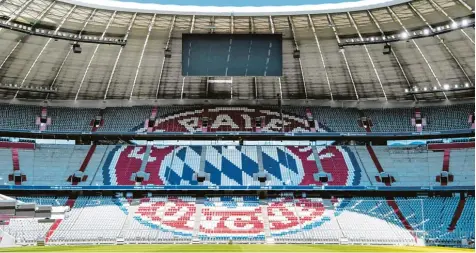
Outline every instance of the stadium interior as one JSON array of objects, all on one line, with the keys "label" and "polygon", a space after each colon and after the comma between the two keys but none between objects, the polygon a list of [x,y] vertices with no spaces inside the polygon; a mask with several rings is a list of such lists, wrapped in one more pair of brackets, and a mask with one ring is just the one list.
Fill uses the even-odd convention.
[{"label": "stadium interior", "polygon": [[[407,247],[407,252],[432,246],[453,250],[474,249],[475,225],[475,42],[475,2],[467,0],[380,0],[304,6],[270,7],[223,7],[183,6],[107,1],[96,3],[89,0],[0,0],[0,250],[38,250],[91,246],[86,251],[101,251],[101,245],[116,245],[124,253],[129,245],[184,245],[188,244],[257,245],[335,245],[343,248],[296,248],[294,252],[330,252],[359,251],[345,246],[371,245],[363,251],[380,252],[379,246]],[[212,252],[235,251],[217,247]],[[178,253],[183,248],[165,248]],[[263,248],[262,252],[279,252]]]}]

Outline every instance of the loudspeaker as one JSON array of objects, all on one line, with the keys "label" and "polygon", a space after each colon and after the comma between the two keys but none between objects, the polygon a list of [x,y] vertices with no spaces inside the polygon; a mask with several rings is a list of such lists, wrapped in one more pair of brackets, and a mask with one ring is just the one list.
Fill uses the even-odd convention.
[{"label": "loudspeaker", "polygon": [[386,55],[390,54],[392,50],[391,47],[391,45],[387,44],[385,44],[384,47],[383,54]]},{"label": "loudspeaker", "polygon": [[257,117],[255,118],[256,126],[257,127],[261,127],[261,117]]},{"label": "loudspeaker", "polygon": [[82,51],[82,50],[79,44],[73,44],[73,53],[81,53]]},{"label": "loudspeaker", "polygon": [[294,50],[293,54],[293,58],[295,59],[299,59],[300,57],[300,50]]},{"label": "loudspeaker", "polygon": [[144,181],[144,177],[140,176],[136,176],[135,181],[139,183],[140,183]]},{"label": "loudspeaker", "polygon": [[171,58],[171,50],[170,49],[166,49],[164,53],[165,58]]},{"label": "loudspeaker", "polygon": [[155,121],[156,119],[151,117],[150,119],[149,117],[148,126],[149,127],[154,127],[155,123]]},{"label": "loudspeaker", "polygon": [[204,182],[205,180],[205,176],[201,175],[199,176],[197,176],[197,181],[200,182]]},{"label": "loudspeaker", "polygon": [[266,176],[258,176],[258,181],[264,183],[266,180]]},{"label": "loudspeaker", "polygon": [[320,178],[319,176],[319,181],[323,183],[327,183],[328,181],[328,177],[326,176],[321,176]]}]

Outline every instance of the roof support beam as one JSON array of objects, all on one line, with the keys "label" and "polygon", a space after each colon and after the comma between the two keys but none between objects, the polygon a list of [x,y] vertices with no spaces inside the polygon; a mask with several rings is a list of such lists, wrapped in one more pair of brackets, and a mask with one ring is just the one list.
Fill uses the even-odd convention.
[{"label": "roof support beam", "polygon": [[[255,29],[254,20],[252,16],[249,17],[249,23],[250,31],[253,35],[255,33]],[[255,96],[256,100],[258,98],[257,81],[255,76],[251,78],[253,78],[253,84],[255,88]],[[249,53],[248,56],[249,58]]]},{"label": "roof support beam", "polygon": [[[293,36],[293,40],[295,45],[295,49],[298,50],[299,50],[299,46],[296,40],[295,28],[294,23],[292,16],[288,16],[288,20],[291,30]],[[300,70],[301,76],[302,78],[304,91],[305,95],[305,99],[309,98],[308,97],[306,83],[303,71],[302,63],[301,58],[298,58]]]},{"label": "roof support beam", "polygon": [[[166,58],[165,53],[163,59],[159,76],[155,98],[156,99],[158,99],[159,90],[163,74],[164,67]],[[169,50],[170,41],[174,27],[176,19],[176,16],[173,16],[169,32],[168,37],[165,48],[165,51]]]},{"label": "roof support beam", "polygon": [[[195,15],[192,16],[191,24],[189,32],[190,34],[193,33],[195,21]],[[181,91],[180,99],[183,99],[184,88],[185,84],[185,77],[186,79],[185,75],[182,80],[182,84]]]},{"label": "roof support beam", "polygon": [[231,80],[230,85],[230,99],[233,99],[233,77],[230,77],[230,82]]},{"label": "roof support beam", "polygon": [[255,99],[258,99],[258,92],[257,79],[255,75],[254,77],[253,75],[252,80],[255,90]]},{"label": "roof support beam", "polygon": [[[269,23],[272,34],[275,34],[275,28],[274,23],[272,17],[273,16],[269,16]],[[282,87],[281,77],[278,77],[279,91],[280,96],[280,100],[284,99],[283,98]]]},{"label": "roof support beam", "polygon": [[130,100],[132,99],[134,90],[136,85],[137,80],[140,70],[144,54],[147,46],[151,31],[152,31],[154,24],[155,26],[156,14],[154,14],[149,24],[147,33],[138,63],[133,81],[133,83],[130,94],[129,99]]},{"label": "roof support beam", "polygon": [[[10,17],[9,18],[6,22],[8,24],[13,20],[17,18],[20,14],[22,12],[33,2],[33,0],[29,0],[24,3],[18,8],[13,12],[12,12]],[[0,31],[4,30],[2,29],[4,28],[0,28]]]},{"label": "roof support beam", "polygon": [[[121,46],[117,56],[111,73],[106,88],[104,95],[103,100],[106,100],[109,89],[115,72],[117,67],[118,62],[121,56],[124,46]],[[132,26],[135,21],[137,14],[138,13],[134,13],[133,17],[132,17],[128,27],[126,33],[124,37],[124,41],[127,41],[127,39],[131,30]]]},{"label": "roof support beam", "polygon": [[[72,46],[70,46],[70,48],[67,54],[63,60],[52,82],[49,87],[50,90],[52,90],[62,69],[63,69],[65,63],[72,51]],[[81,36],[84,30],[96,12],[97,9],[94,9],[91,13],[78,34],[78,36]],[[44,99],[48,99],[50,93],[47,93],[46,98]]]},{"label": "roof support beam", "polygon": [[[429,69],[441,90],[444,90],[439,79],[436,75],[431,65],[416,42],[414,41],[416,40],[411,39],[411,40],[415,47],[418,51],[426,63]],[[387,9],[390,13],[393,18],[397,21],[407,34],[409,34],[408,30],[406,28],[403,24],[400,19],[394,11],[389,7],[387,7]],[[446,93],[443,91],[443,96],[444,94],[445,99],[448,99]]]},{"label": "roof support beam", "polygon": [[211,16],[210,18],[209,27],[210,31],[212,34],[215,33],[215,16]]},{"label": "roof support beam", "polygon": [[[363,46],[369,59],[375,74],[380,85],[384,96],[386,101],[387,99],[388,101],[386,93],[384,89],[383,85],[378,72],[375,65],[373,60],[366,45],[364,44]],[[363,38],[354,19],[350,13],[348,12],[347,11],[347,16],[351,22],[351,23],[355,29],[360,39],[363,40]]]},{"label": "roof support beam", "polygon": [[[405,71],[402,66],[399,59],[395,53],[394,50],[391,50],[391,52],[396,61],[398,66],[402,73],[404,78],[405,79],[409,89],[413,88],[412,87],[412,86]],[[382,29],[381,29],[380,25],[376,19],[371,12],[372,11],[367,10],[367,12],[370,18],[371,22],[373,22],[376,26],[380,32],[382,36],[386,36]],[[419,101],[418,100],[415,95],[416,94],[412,94],[415,101]]]},{"label": "roof support beam", "polygon": [[[435,36],[451,56],[462,72],[471,85],[473,85],[472,79],[470,78],[462,66],[459,61],[450,49],[446,44],[442,38],[438,35]],[[433,31],[434,29],[421,14],[411,3],[408,3],[409,6],[412,11],[427,25],[429,29]]]},{"label": "roof support beam", "polygon": [[308,20],[310,25],[313,32],[313,35],[315,39],[318,50],[323,67],[326,79],[328,86],[330,96],[331,100],[334,100],[332,90],[326,65],[324,59],[321,49],[318,37],[317,36],[317,35],[314,23],[309,13],[308,16]]},{"label": "roof support beam", "polygon": [[475,11],[470,7],[472,6],[470,6],[465,2],[462,0],[458,0],[458,2],[459,2],[465,7],[473,13],[475,13]]},{"label": "roof support beam", "polygon": [[252,34],[255,33],[255,31],[254,20],[252,16],[251,17],[250,15],[249,20],[250,31]]},{"label": "roof support beam", "polygon": [[[230,15],[230,33],[233,34],[234,32],[234,20],[233,15]],[[233,77],[231,77],[230,90],[230,99],[233,99]],[[231,45],[230,43],[229,50],[229,55],[231,50]],[[208,79],[207,81],[207,90],[208,88]]]},{"label": "roof support beam", "polygon": [[192,17],[190,28],[189,31],[189,33],[193,33],[195,22],[195,18],[196,18],[194,14]]},{"label": "roof support beam", "polygon": [[[74,101],[75,100],[77,100],[81,89],[86,77],[92,62],[93,61],[96,54],[100,45],[99,43],[95,48],[85,71],[81,80],[80,84],[76,93]],[[114,11],[109,20],[100,38],[103,39],[109,27],[114,19],[116,15],[116,11]]]},{"label": "roof support beam", "polygon": [[[432,0],[428,0],[432,6],[446,16],[451,22],[455,23],[454,19],[449,16],[439,5]],[[469,39],[474,45],[475,43],[472,36],[470,36],[462,29],[459,30],[464,34],[464,36],[468,39]],[[472,11],[473,13],[475,12],[473,11]]]},{"label": "roof support beam", "polygon": [[[25,76],[22,80],[20,84],[19,88],[16,92],[13,98],[14,99],[16,98],[20,90],[23,86],[26,80],[30,74],[32,70],[35,66],[37,62],[43,53],[44,51],[52,40],[52,38],[49,38],[46,43],[40,51],[33,63],[28,70]],[[76,7],[76,5],[73,5],[73,6],[63,18],[62,20],[55,30],[54,33],[55,34],[58,32],[64,23],[69,17],[73,11]]]},{"label": "roof support beam", "polygon": [[[347,58],[345,54],[345,52],[342,48],[340,51],[342,55],[348,72],[350,77],[357,100],[360,100],[353,77],[351,70],[348,63]],[[327,14],[328,23],[329,25],[332,29],[336,38],[337,42],[340,43],[340,39],[337,32],[335,25],[330,14]]]},{"label": "roof support beam", "polygon": [[[33,26],[40,22],[49,11],[56,2],[57,1],[52,1],[40,14],[36,19],[33,25]],[[0,69],[2,69],[3,66],[19,45],[23,40],[24,38],[28,36],[28,34],[25,34],[15,45],[4,60],[0,65]]]}]

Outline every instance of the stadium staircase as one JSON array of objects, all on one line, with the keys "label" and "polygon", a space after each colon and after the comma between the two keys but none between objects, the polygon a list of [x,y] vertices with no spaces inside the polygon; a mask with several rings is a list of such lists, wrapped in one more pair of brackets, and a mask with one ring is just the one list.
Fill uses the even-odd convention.
[{"label": "stadium staircase", "polygon": [[204,205],[204,198],[202,197],[197,197],[195,206],[196,208],[194,220],[193,236],[193,240],[197,240],[199,239],[199,235],[201,222],[202,213],[202,209]]},{"label": "stadium staircase", "polygon": [[69,206],[70,208],[71,210],[75,204],[75,199],[71,198],[69,198],[66,202],[66,206]]},{"label": "stadium staircase", "polygon": [[258,164],[259,172],[264,172],[263,160],[262,153],[263,155],[261,146],[257,146],[257,151],[258,155],[257,156],[257,160]]},{"label": "stadium staircase", "polygon": [[146,148],[146,150],[143,157],[140,169],[141,172],[145,172],[146,168],[150,155],[152,147],[152,145],[147,145]]},{"label": "stadium staircase", "polygon": [[[19,157],[18,149],[17,148],[13,148],[12,150],[11,148],[12,156],[13,171],[18,171],[20,170]],[[15,181],[16,186],[17,185],[21,185],[21,183],[23,180],[23,179],[20,181]],[[13,173],[12,175],[12,181],[13,179]]]},{"label": "stadium staircase", "polygon": [[[45,243],[47,243],[54,233],[57,228],[58,228],[62,221],[62,219],[56,219],[55,221],[46,234],[45,239]],[[68,199],[65,204],[67,204],[65,205],[71,208],[69,209],[72,209],[75,203],[75,199],[71,198],[68,198]]]},{"label": "stadium staircase", "polygon": [[464,194],[461,194],[460,199],[450,224],[448,228],[448,231],[451,232],[455,229],[459,219],[460,218],[464,208],[466,201]]},{"label": "stadium staircase", "polygon": [[201,155],[200,159],[199,172],[205,172],[206,161],[207,146],[203,146],[202,149]]},{"label": "stadium staircase", "polygon": [[270,244],[274,244],[274,239],[271,235],[269,219],[268,212],[268,204],[267,200],[259,200],[260,206],[261,206],[263,222],[263,226],[265,235],[265,239],[266,243]]},{"label": "stadium staircase", "polygon": [[[94,145],[91,145],[86,156],[83,161],[79,170],[80,172],[84,173],[90,161],[92,156],[94,153],[96,149],[96,144],[92,144]],[[69,176],[68,181],[72,181],[72,185],[76,185],[79,183],[77,182],[72,180],[72,176]],[[86,181],[88,176],[83,174],[81,181]]]},{"label": "stadium staircase", "polygon": [[11,150],[12,154],[13,170],[15,171],[20,170],[19,162],[19,158],[18,149],[14,148]]},{"label": "stadium staircase", "polygon": [[[379,173],[380,174],[384,172],[383,168],[380,163],[378,159],[372,146],[368,144],[366,144],[366,147],[370,155],[373,162]],[[387,186],[391,186],[391,182],[393,182],[394,181],[392,176],[390,175],[391,178],[392,179],[387,182],[385,182],[386,187]],[[378,182],[380,179],[380,177],[378,176],[376,176]]]},{"label": "stadium staircase", "polygon": [[62,220],[63,219],[56,219],[55,221],[48,231],[45,237],[45,243],[47,243],[55,231],[59,226]]},{"label": "stadium staircase", "polygon": [[443,166],[442,171],[449,172],[450,156],[450,151],[451,150],[447,149],[445,150],[444,151],[443,162]]},{"label": "stadium staircase", "polygon": [[415,236],[413,232],[414,230],[412,226],[408,221],[405,216],[404,216],[397,203],[393,197],[387,197],[386,200],[387,200],[387,204],[392,208],[394,212],[401,222],[404,227]]},{"label": "stadium staircase", "polygon": [[322,172],[324,172],[321,161],[319,157],[319,156],[316,146],[312,146],[312,151],[314,158],[316,162],[317,169],[318,169],[317,173]]}]

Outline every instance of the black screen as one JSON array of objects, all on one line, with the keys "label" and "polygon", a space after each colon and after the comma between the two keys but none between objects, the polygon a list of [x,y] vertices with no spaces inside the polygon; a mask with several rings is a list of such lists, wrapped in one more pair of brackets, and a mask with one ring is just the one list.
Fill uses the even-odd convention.
[{"label": "black screen", "polygon": [[282,76],[282,34],[182,34],[182,76]]}]

